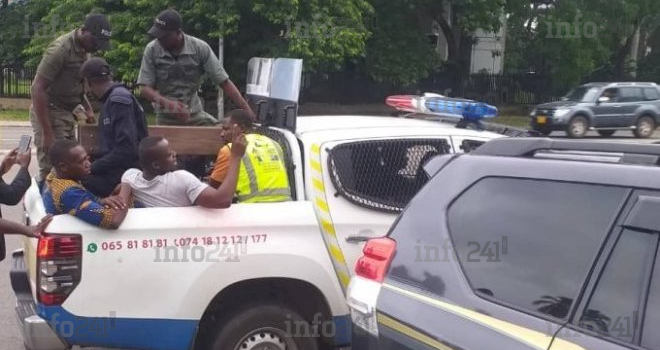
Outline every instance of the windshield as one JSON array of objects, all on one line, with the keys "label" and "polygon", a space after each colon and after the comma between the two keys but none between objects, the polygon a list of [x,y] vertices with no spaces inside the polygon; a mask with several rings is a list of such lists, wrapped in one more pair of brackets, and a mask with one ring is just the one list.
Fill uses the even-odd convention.
[{"label": "windshield", "polygon": [[573,89],[565,96],[563,100],[567,101],[584,102],[592,101],[594,100],[599,89],[594,87],[578,87]]}]

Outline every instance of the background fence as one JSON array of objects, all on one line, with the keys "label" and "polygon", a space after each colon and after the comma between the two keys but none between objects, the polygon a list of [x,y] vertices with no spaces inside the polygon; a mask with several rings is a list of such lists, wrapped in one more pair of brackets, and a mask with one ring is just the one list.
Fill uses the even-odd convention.
[{"label": "background fence", "polygon": [[[350,72],[336,72],[330,73],[303,73],[300,95],[300,103],[313,102],[339,104],[382,104],[388,95],[401,94],[420,94],[426,92],[432,92],[454,97],[462,97],[485,102],[498,106],[526,106],[558,99],[556,89],[552,89],[552,81],[544,76],[532,74],[508,74],[504,75],[482,74],[459,75],[435,74],[412,85],[406,86],[376,81],[365,76]],[[30,87],[36,69],[16,66],[0,66],[0,97],[9,98],[30,98]],[[201,94],[208,103],[217,97],[217,93],[211,92]],[[137,87],[133,81],[125,83],[134,93]]]}]

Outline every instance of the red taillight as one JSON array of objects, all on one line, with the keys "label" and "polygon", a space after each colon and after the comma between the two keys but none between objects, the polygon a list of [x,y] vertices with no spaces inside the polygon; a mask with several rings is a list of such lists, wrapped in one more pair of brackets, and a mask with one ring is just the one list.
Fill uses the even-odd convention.
[{"label": "red taillight", "polygon": [[45,235],[39,238],[37,253],[38,298],[40,303],[47,305],[59,305],[63,303],[80,281],[81,275],[82,251],[82,237],[78,235]]},{"label": "red taillight", "polygon": [[356,274],[362,277],[379,282],[383,281],[395,252],[396,248],[396,242],[389,238],[376,238],[368,241],[363,250],[363,255],[358,261],[356,265]]},{"label": "red taillight", "polygon": [[44,259],[62,257],[79,257],[82,253],[82,242],[80,236],[44,236],[39,239],[37,257]]},{"label": "red taillight", "polygon": [[414,111],[415,109],[412,104],[413,97],[408,95],[395,95],[386,97],[386,105],[393,107],[400,110],[410,111]]}]

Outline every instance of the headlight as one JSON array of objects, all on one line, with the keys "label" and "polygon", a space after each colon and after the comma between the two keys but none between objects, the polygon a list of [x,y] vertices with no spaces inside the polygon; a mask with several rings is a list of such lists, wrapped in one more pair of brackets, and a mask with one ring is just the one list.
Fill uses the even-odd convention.
[{"label": "headlight", "polygon": [[564,108],[559,108],[554,112],[554,116],[560,118],[564,116],[570,112],[570,109]]},{"label": "headlight", "polygon": [[535,108],[531,111],[530,116],[533,117],[536,115],[537,109]]}]

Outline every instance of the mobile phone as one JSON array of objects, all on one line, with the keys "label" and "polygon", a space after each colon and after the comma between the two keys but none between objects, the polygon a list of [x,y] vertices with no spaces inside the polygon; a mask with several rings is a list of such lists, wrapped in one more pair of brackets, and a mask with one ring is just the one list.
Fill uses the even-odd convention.
[{"label": "mobile phone", "polygon": [[19,143],[18,150],[20,153],[24,153],[27,152],[31,142],[32,137],[29,135],[22,135],[20,140]]}]

